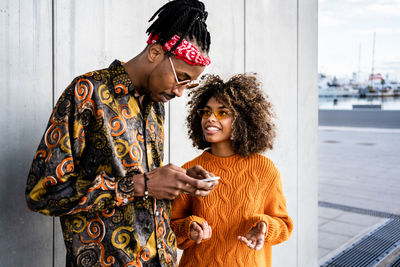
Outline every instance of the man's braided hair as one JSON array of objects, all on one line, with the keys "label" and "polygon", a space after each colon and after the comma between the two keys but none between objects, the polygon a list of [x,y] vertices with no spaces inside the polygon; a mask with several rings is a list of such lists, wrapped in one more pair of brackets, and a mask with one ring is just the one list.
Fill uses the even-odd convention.
[{"label": "man's braided hair", "polygon": [[159,34],[158,44],[159,42],[162,46],[176,34],[180,36],[180,39],[170,51],[174,51],[179,46],[182,41],[182,37],[188,40],[196,42],[202,50],[208,53],[210,45],[210,35],[207,29],[206,21],[208,14],[203,3],[197,0],[175,0],[167,3],[154,13],[154,14],[149,21],[150,23],[157,15],[158,17],[145,32],[148,34]]},{"label": "man's braided hair", "polygon": [[208,74],[202,77],[203,82],[201,86],[189,92],[191,99],[188,103],[189,114],[186,120],[189,137],[192,141],[194,146],[199,149],[204,149],[208,148],[212,145],[204,139],[201,124],[202,119],[197,112],[197,110],[205,107],[208,100],[212,97],[232,111],[234,115],[231,138],[232,146],[235,153],[241,156],[248,156],[256,153],[260,153],[273,148],[273,143],[276,135],[275,126],[272,120],[274,116],[272,105],[267,97],[261,89],[261,85],[255,75],[241,74],[235,75],[225,82],[217,75]]}]

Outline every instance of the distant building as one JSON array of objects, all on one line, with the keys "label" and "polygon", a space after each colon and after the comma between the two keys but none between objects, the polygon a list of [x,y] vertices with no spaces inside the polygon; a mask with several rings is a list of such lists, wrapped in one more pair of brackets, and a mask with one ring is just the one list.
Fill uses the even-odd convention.
[{"label": "distant building", "polygon": [[369,83],[373,88],[378,90],[380,91],[382,90],[385,83],[385,81],[380,73],[375,73],[377,74],[370,74],[369,79]]}]

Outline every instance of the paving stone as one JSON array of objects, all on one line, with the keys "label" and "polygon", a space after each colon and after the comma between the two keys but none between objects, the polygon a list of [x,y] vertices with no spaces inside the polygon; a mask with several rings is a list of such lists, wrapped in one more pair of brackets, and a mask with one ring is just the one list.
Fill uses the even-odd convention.
[{"label": "paving stone", "polygon": [[344,212],[336,209],[335,209],[323,207],[318,207],[318,213],[319,218],[326,219],[333,219],[337,217],[343,213]]},{"label": "paving stone", "polygon": [[321,217],[318,217],[318,225],[319,227],[329,222],[330,221],[332,220]]},{"label": "paving stone", "polygon": [[319,242],[319,248],[327,249],[330,250],[334,250],[344,244],[352,238],[352,237],[345,235],[337,234],[333,234],[329,232],[325,232],[321,230],[320,229],[318,238]]},{"label": "paving stone", "polygon": [[363,232],[365,231],[366,226],[353,224],[353,223],[342,222],[334,220],[331,220],[331,221],[321,226],[320,229],[321,231],[328,232],[334,234],[338,234],[350,236],[350,237],[358,235]]},{"label": "paving stone", "polygon": [[[319,179],[319,201],[324,201],[332,203],[385,212],[400,214],[400,177],[400,134],[385,130],[375,131],[355,129],[349,128],[345,130],[339,128],[325,129],[321,128],[319,132],[319,153],[318,157]],[[383,218],[331,209],[332,208],[319,207],[319,259],[328,256],[330,252],[335,254],[337,249],[353,240],[385,219]],[[326,143],[325,140],[334,140],[338,143]],[[375,145],[367,146],[362,143],[370,143]]]},{"label": "paving stone", "polygon": [[329,249],[319,248],[318,251],[318,257],[321,258],[328,254],[328,253],[332,251]]},{"label": "paving stone", "polygon": [[351,223],[355,225],[358,225],[366,227],[376,224],[379,222],[383,222],[385,219],[378,217],[353,213],[348,212],[344,212],[336,218],[335,217],[336,221],[347,223]]}]

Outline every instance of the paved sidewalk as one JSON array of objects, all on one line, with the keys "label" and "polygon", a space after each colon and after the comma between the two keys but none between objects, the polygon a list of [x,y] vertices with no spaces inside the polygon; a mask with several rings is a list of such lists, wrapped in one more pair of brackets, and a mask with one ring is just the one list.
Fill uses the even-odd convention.
[{"label": "paved sidewalk", "polygon": [[[376,211],[400,215],[400,129],[349,128],[339,127],[319,127],[319,201],[326,206],[319,206],[319,263],[323,263],[343,250],[355,241],[388,219],[369,215]],[[360,208],[367,212],[363,214],[356,213]],[[346,212],[339,206],[347,206]]]}]

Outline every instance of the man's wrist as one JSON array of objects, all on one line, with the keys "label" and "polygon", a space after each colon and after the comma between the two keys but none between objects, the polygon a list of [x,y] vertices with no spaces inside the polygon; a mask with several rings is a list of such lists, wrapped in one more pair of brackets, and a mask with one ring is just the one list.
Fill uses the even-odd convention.
[{"label": "man's wrist", "polygon": [[148,188],[148,183],[147,183],[149,179],[146,174],[147,173],[143,173],[144,179],[144,199],[148,199],[149,195]]},{"label": "man's wrist", "polygon": [[144,174],[137,174],[139,175],[135,175],[131,178],[133,179],[133,183],[135,184],[134,195],[136,197],[144,196],[145,186],[144,185]]}]

